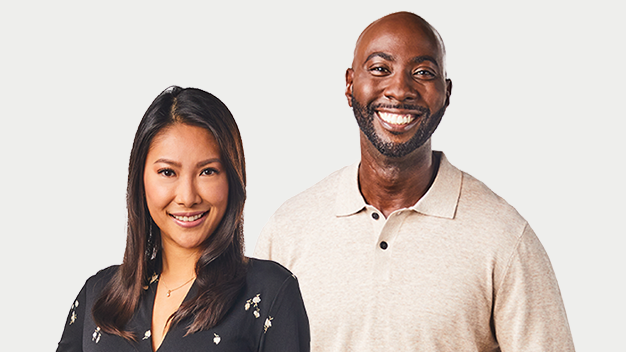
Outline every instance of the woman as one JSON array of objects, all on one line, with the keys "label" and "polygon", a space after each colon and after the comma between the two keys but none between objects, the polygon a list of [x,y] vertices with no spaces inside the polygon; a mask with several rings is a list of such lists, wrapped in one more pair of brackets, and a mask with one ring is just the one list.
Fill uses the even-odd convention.
[{"label": "woman", "polygon": [[308,321],[296,279],[288,270],[273,262],[246,258],[243,254],[243,211],[246,194],[245,162],[240,134],[231,113],[219,99],[199,89],[171,87],[160,94],[147,110],[136,133],[130,159],[127,195],[128,219],[127,243],[122,264],[102,270],[88,280],[72,306],[57,351],[309,351],[309,330]]}]

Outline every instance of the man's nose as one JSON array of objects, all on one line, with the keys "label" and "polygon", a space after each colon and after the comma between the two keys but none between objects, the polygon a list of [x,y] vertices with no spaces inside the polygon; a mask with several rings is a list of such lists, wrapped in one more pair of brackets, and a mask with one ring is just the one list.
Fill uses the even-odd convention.
[{"label": "man's nose", "polygon": [[412,101],[416,100],[419,95],[418,91],[416,90],[415,83],[412,77],[405,73],[396,73],[389,78],[388,84],[384,91],[384,94],[386,98],[400,102]]}]

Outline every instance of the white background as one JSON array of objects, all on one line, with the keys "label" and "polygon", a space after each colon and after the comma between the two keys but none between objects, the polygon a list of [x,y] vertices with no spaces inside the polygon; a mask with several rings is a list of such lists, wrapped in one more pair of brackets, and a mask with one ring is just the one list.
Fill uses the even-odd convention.
[{"label": "white background", "polygon": [[530,222],[550,256],[558,278],[578,351],[624,351],[626,262],[624,258],[624,137],[625,28],[618,1],[527,1],[514,3],[499,1],[354,1],[276,2],[230,2],[226,5],[179,1],[123,2],[13,1],[0,4],[0,93],[1,201],[0,290],[2,351],[47,351],[56,349],[69,308],[85,280],[99,269],[121,262],[125,240],[125,194],[128,157],[136,128],[149,103],[168,85],[199,87],[218,96],[232,110],[243,135],[249,182],[246,215],[246,253],[251,254],[264,222],[282,202],[341,167],[358,160],[358,129],[344,96],[344,70],[350,65],[355,38],[373,19],[404,9],[420,14],[439,30],[447,46],[449,78],[453,81],[451,104],[433,140],[435,149],[444,150],[452,163],[486,183],[515,207]]}]

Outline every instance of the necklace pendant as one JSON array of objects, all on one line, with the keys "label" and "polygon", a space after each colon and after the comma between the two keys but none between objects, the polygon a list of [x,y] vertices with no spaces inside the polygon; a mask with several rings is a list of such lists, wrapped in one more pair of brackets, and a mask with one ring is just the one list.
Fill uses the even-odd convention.
[{"label": "necklace pendant", "polygon": [[165,296],[170,297],[171,290],[168,290],[167,295]]}]

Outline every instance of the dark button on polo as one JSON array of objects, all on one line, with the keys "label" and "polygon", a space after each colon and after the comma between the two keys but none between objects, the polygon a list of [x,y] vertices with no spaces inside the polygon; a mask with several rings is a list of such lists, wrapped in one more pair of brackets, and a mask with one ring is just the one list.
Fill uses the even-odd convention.
[{"label": "dark button on polo", "polygon": [[371,215],[374,220],[378,220],[380,217],[378,213],[374,212],[375,213],[371,213],[373,214]]},{"label": "dark button on polo", "polygon": [[380,248],[384,250],[386,250],[388,247],[388,243],[384,241],[383,240],[380,244]]}]

